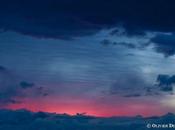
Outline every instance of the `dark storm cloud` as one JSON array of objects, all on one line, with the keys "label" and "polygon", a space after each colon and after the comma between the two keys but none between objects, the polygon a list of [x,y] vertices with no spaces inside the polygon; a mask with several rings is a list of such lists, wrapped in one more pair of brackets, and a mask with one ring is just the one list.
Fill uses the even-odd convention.
[{"label": "dark storm cloud", "polygon": [[152,41],[155,46],[154,50],[155,49],[158,53],[160,53],[164,54],[165,57],[167,57],[171,56],[175,54],[175,35],[171,34],[171,35],[160,34],[162,35],[158,35],[151,39],[151,43]]},{"label": "dark storm cloud", "polygon": [[101,41],[100,44],[104,45],[105,46],[113,44],[113,42],[107,39],[105,39]]},{"label": "dark storm cloud", "polygon": [[25,89],[28,88],[30,88],[34,86],[34,83],[30,83],[25,81],[21,81],[20,84],[21,87]]},{"label": "dark storm cloud", "polygon": [[129,94],[131,95],[126,95],[123,97],[129,97],[127,98],[134,97],[139,97],[143,95],[139,94]]},{"label": "dark storm cloud", "polygon": [[0,71],[6,71],[6,68],[2,66],[0,66]]},{"label": "dark storm cloud", "polygon": [[130,42],[118,42],[107,39],[105,39],[103,40],[99,43],[105,46],[111,46],[111,45],[115,46],[124,47],[130,49],[136,49],[140,50],[145,49],[148,45],[149,47],[150,43],[143,43],[139,44],[141,43],[138,44]]},{"label": "dark storm cloud", "polygon": [[138,47],[136,45],[132,43],[120,42],[114,42],[107,39],[105,39],[99,43],[101,43],[101,44],[105,46],[110,45],[114,45],[119,46],[123,47],[121,46],[132,49],[136,49]]},{"label": "dark storm cloud", "polygon": [[136,30],[132,29],[134,30],[127,30],[122,32],[118,29],[115,29],[113,30],[109,33],[111,36],[124,35],[128,37],[137,36],[145,36],[146,35],[145,30],[140,30],[134,29]]},{"label": "dark storm cloud", "polygon": [[159,88],[160,86],[161,91],[170,92],[174,91],[173,90],[173,84],[175,84],[175,75],[170,76],[168,75],[160,74],[159,76],[158,74],[157,80]]},{"label": "dark storm cloud", "polygon": [[119,43],[115,42],[113,44],[115,45],[122,46],[133,49],[137,48],[136,45],[135,45],[131,43],[127,43],[123,42]]},{"label": "dark storm cloud", "polygon": [[157,0],[153,1],[149,0],[110,0],[112,1],[104,0],[66,0],[62,1],[54,0],[38,0],[36,1],[32,0],[28,1],[18,0],[8,0],[0,2],[0,26],[1,30],[10,30],[38,37],[66,38],[70,38],[74,36],[79,36],[84,35],[91,34],[95,32],[100,29],[108,27],[113,27],[117,25],[122,25],[127,30],[128,34],[137,34],[146,30],[168,32],[166,31],[174,32],[175,28],[175,11],[174,4],[175,6],[175,1],[171,0]]}]

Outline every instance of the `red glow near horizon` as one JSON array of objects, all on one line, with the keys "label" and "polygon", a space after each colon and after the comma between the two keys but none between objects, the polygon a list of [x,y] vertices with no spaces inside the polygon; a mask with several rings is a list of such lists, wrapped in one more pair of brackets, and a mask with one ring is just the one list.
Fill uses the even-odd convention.
[{"label": "red glow near horizon", "polygon": [[41,111],[55,113],[66,113],[72,115],[74,115],[78,113],[85,113],[88,115],[98,116],[102,117],[119,116],[131,116],[140,115],[144,116],[161,115],[165,113],[162,109],[160,110],[159,106],[154,106],[151,104],[141,103],[143,104],[133,104],[132,102],[132,105],[128,104],[114,105],[109,105],[98,103],[95,104],[91,103],[85,101],[76,103],[72,102],[67,103],[63,102],[56,102],[58,103],[50,102],[45,102],[28,100],[20,104],[12,104],[7,107],[6,108],[14,110],[19,109],[27,109],[34,112]]}]

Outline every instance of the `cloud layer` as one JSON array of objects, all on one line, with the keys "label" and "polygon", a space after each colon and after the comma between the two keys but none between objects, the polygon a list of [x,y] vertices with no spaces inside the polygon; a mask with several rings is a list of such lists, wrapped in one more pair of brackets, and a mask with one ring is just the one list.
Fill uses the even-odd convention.
[{"label": "cloud layer", "polygon": [[84,0],[86,1],[74,0],[75,1],[69,0],[62,1],[52,0],[49,1],[45,0],[40,0],[36,1],[32,0],[25,2],[21,0],[14,1],[10,0],[5,1],[1,1],[0,6],[0,28],[3,30],[10,30],[21,33],[31,35],[36,37],[40,37],[63,38],[72,38],[70,37],[85,35],[93,33],[100,29],[108,27],[115,27],[116,25],[120,25],[124,26],[129,34],[137,34],[143,32],[147,30],[154,31],[161,31],[163,32],[174,31],[175,29],[174,1],[168,0],[167,1],[161,0],[157,1],[137,0],[132,1],[128,0],[114,0],[110,1],[104,0]]}]

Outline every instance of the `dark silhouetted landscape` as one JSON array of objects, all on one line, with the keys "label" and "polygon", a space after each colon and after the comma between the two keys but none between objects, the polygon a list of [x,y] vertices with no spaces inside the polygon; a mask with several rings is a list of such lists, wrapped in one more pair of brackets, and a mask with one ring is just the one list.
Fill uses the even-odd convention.
[{"label": "dark silhouetted landscape", "polygon": [[[78,114],[73,116],[65,114],[46,113],[42,112],[37,112],[35,113],[23,109],[14,111],[10,110],[0,110],[0,130],[147,130],[147,124],[171,124],[175,123],[175,115],[170,113],[167,114],[159,117],[155,116],[151,117],[145,117],[145,118],[141,116],[129,117],[110,117],[106,118],[89,116],[82,114]],[[160,130],[166,130],[165,128],[159,129]]]}]

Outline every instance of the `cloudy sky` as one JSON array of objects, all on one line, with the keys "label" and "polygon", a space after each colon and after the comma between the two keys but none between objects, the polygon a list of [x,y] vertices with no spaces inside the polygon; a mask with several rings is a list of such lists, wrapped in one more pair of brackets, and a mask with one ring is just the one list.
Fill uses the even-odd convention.
[{"label": "cloudy sky", "polygon": [[174,93],[175,73],[175,13],[175,2],[170,0],[157,0],[153,1],[143,0],[84,0],[66,0],[62,1],[58,0],[32,0],[28,1],[16,0],[8,0],[6,1],[0,1],[0,108],[18,109],[23,108],[35,111],[41,111],[74,114],[84,112],[91,115],[102,116],[127,115],[160,115],[169,112],[175,112],[175,97]]}]

